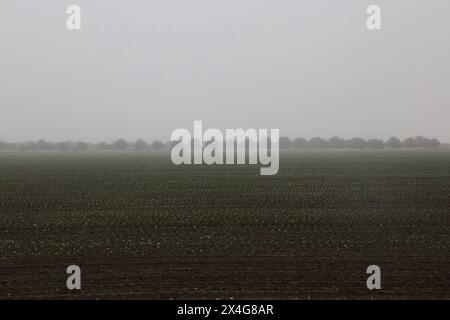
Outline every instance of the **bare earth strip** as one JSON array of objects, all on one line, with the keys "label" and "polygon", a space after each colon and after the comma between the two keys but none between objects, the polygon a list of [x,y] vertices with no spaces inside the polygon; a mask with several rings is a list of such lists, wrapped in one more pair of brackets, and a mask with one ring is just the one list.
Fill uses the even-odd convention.
[{"label": "bare earth strip", "polygon": [[[369,292],[365,287],[366,278],[362,267],[370,264],[375,258],[309,257],[231,257],[188,257],[184,258],[168,257],[138,258],[116,257],[81,259],[75,257],[63,259],[26,259],[2,263],[0,270],[0,297],[14,299],[29,298],[61,298],[116,299],[120,298],[141,299],[203,299],[207,298],[232,299],[309,299],[338,298],[347,299],[376,298],[381,299],[398,298],[403,299],[426,298],[450,298],[450,272],[448,267],[450,259],[412,257],[399,259],[394,257],[376,259],[383,269],[382,290],[378,292]],[[83,290],[71,292],[65,289],[66,276],[61,272],[68,264],[78,263],[83,269]]]}]

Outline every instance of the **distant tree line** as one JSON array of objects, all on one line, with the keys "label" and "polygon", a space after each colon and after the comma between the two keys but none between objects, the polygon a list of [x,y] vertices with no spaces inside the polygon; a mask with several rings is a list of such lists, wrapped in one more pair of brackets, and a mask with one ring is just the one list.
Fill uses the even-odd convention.
[{"label": "distant tree line", "polygon": [[[440,140],[426,138],[422,136],[417,136],[401,140],[396,137],[392,137],[386,141],[378,139],[371,139],[367,140],[360,138],[344,139],[337,137],[333,137],[329,139],[325,139],[318,137],[314,137],[310,139],[300,138],[292,139],[288,137],[281,137],[279,141],[280,149],[386,149],[438,149],[441,145]],[[175,142],[164,142],[157,140],[150,143],[140,139],[133,141],[129,141],[122,139],[115,140],[111,143],[104,142],[96,143],[89,143],[81,141],[73,142],[74,141],[51,142],[41,139],[40,140],[21,143],[9,143],[0,141],[0,151],[5,150],[18,150],[22,151],[35,150],[77,151],[100,150],[107,151],[109,150],[122,151],[128,150],[133,151],[157,151],[171,148]]]},{"label": "distant tree line", "polygon": [[357,137],[345,140],[336,136],[327,140],[319,137],[314,137],[308,140],[303,138],[298,138],[293,140],[287,137],[280,137],[280,149],[358,149],[382,149],[386,148],[391,149],[436,149],[440,147],[441,143],[436,139],[431,139],[420,136],[408,138],[402,141],[396,137],[392,137],[386,141],[379,139],[371,139],[367,140]]},{"label": "distant tree line", "polygon": [[91,143],[80,141],[71,141],[51,142],[41,139],[36,141],[30,141],[22,143],[9,143],[0,141],[0,150],[7,150],[26,151],[39,150],[46,151],[44,150],[67,151],[77,151],[100,150],[105,151],[109,150],[114,151],[123,151],[127,150],[134,151],[139,151],[162,150],[168,147],[166,144],[158,140],[151,143],[150,144],[142,140],[132,141],[127,141],[123,139],[119,139],[110,143],[105,142],[95,143]]}]

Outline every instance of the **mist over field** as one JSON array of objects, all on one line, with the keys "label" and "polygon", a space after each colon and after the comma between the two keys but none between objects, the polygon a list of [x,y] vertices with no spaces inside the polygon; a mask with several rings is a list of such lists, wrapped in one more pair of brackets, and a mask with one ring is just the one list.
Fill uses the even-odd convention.
[{"label": "mist over field", "polygon": [[203,120],[208,128],[279,128],[282,136],[309,138],[319,136],[326,138],[337,136],[347,139],[354,137],[386,139],[397,135],[400,139],[421,135],[449,142],[450,95],[447,89],[450,71],[450,44],[448,40],[450,3],[446,0],[425,1],[421,0],[375,1],[382,9],[382,30],[373,32],[366,29],[366,7],[373,2],[357,0],[339,1],[256,0],[132,1],[76,0],[82,11],[82,30],[70,31],[66,29],[66,8],[72,1],[41,0],[33,1],[18,0],[0,2],[0,24],[2,47],[0,54],[0,140],[15,142],[42,139],[52,141],[79,140],[91,142],[138,139],[166,141],[175,128],[190,128],[194,120]]}]

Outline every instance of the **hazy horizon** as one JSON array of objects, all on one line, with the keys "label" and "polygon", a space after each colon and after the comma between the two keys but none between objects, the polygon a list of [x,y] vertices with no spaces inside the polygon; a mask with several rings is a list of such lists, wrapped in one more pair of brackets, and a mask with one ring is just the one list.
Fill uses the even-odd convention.
[{"label": "hazy horizon", "polygon": [[[118,137],[114,139],[104,140],[93,139],[93,140],[68,139],[58,140],[50,140],[37,137],[29,139],[20,141],[4,140],[0,140],[0,142],[5,142],[11,144],[24,144],[30,142],[37,142],[41,140],[51,143],[68,142],[74,143],[83,142],[90,144],[108,143],[109,144],[122,139],[129,143],[134,143],[140,140],[145,142],[149,144],[156,141],[160,141],[164,143],[170,143],[170,137],[166,139],[141,139],[143,138],[127,139],[122,137]],[[344,139],[346,142],[354,138],[360,138],[362,137],[356,136],[349,138],[344,138],[337,136],[333,136],[327,137],[317,136],[306,137],[302,136],[280,136],[280,138],[289,138],[293,141],[298,138],[302,138],[308,141],[314,138],[321,138],[328,142],[332,138],[336,137]],[[367,141],[373,139],[378,140],[382,140],[386,143],[390,138],[398,138],[401,142],[408,138],[415,138],[420,136],[414,135],[402,138],[397,136],[392,136],[388,138],[384,139],[378,137],[362,138]],[[444,145],[450,144],[450,141],[440,140],[438,139],[441,144]],[[422,136],[423,138],[432,139],[436,139],[435,137],[427,136]]]},{"label": "hazy horizon", "polygon": [[[347,139],[354,137],[387,139],[392,136],[403,138],[420,135],[450,143],[450,92],[447,87],[450,82],[449,0],[399,0],[394,2],[385,0],[349,0],[344,3],[330,0],[305,1],[293,0],[221,0],[167,1],[45,0],[39,1],[12,0],[0,2],[0,28],[2,48],[0,52],[0,140],[15,142],[42,139],[50,141],[112,141],[119,138],[169,141],[171,132],[179,127],[193,130],[193,120],[202,120],[205,128],[278,128],[281,136],[309,138],[319,136],[325,138],[336,136]],[[80,5],[82,14],[82,31],[66,30],[66,7],[71,4]],[[382,30],[370,32],[366,27],[366,9],[372,3],[382,8]]]}]

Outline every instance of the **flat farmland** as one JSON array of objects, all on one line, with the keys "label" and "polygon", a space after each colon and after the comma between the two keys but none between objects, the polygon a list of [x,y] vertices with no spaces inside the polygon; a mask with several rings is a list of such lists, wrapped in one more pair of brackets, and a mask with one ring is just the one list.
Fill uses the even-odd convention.
[{"label": "flat farmland", "polygon": [[[280,172],[275,176],[259,176],[259,166],[235,165],[211,166],[196,165],[176,166],[171,163],[169,154],[115,152],[107,153],[0,153],[0,298],[41,298],[158,299],[179,298],[240,299],[405,298],[450,298],[450,152],[401,151],[397,152],[308,151],[281,153]],[[366,287],[366,268],[374,263],[382,269],[382,291],[369,291]],[[66,266],[78,264],[82,271],[82,290],[69,291],[66,286]]]}]

